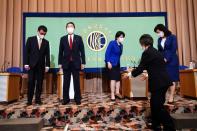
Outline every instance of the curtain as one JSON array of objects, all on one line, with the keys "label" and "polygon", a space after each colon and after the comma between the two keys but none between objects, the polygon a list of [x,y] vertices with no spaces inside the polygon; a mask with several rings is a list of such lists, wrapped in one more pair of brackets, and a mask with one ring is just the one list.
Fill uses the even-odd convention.
[{"label": "curtain", "polygon": [[6,61],[10,63],[10,66],[22,66],[22,18],[22,13],[25,12],[168,12],[168,26],[171,31],[177,36],[178,42],[178,52],[180,64],[184,65],[188,65],[191,60],[197,60],[197,0],[0,0],[0,66]]}]

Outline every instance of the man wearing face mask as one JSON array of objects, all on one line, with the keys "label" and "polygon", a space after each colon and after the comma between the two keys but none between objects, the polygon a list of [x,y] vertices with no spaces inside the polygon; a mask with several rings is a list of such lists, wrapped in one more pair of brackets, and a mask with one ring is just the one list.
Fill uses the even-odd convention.
[{"label": "man wearing face mask", "polygon": [[79,105],[81,104],[81,97],[80,86],[79,75],[79,71],[84,69],[85,65],[85,53],[83,41],[81,36],[74,34],[75,26],[76,25],[72,22],[70,22],[66,24],[66,27],[68,34],[67,34],[60,39],[59,51],[59,55],[58,62],[60,70],[63,70],[64,75],[63,88],[63,103],[61,104],[65,105],[69,103],[70,102],[69,93],[70,84],[71,74],[73,75],[74,89],[75,94],[74,97],[76,104]]},{"label": "man wearing face mask", "polygon": [[[35,88],[36,87],[35,101],[36,104],[42,104],[41,98],[42,86],[44,75],[45,72],[48,72],[50,65],[50,57],[49,42],[43,37],[45,36],[47,32],[47,28],[43,25],[42,25],[38,27],[37,35],[28,38],[26,44],[24,58],[25,56],[24,63],[24,67],[28,72],[28,100],[27,105],[32,105],[32,101],[34,93]],[[36,84],[36,86],[35,86],[35,82]]]},{"label": "man wearing face mask", "polygon": [[105,56],[106,67],[108,72],[109,79],[110,79],[111,97],[111,101],[115,101],[115,97],[121,99],[122,97],[119,92],[120,88],[120,81],[121,77],[120,70],[120,58],[122,54],[123,49],[123,45],[122,44],[124,40],[125,34],[124,32],[120,31],[118,31],[115,36],[115,40],[112,40],[109,44],[106,51]]}]

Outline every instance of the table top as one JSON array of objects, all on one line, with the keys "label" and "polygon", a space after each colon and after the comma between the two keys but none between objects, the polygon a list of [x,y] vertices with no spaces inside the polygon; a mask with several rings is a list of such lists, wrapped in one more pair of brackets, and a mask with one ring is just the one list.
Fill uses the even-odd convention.
[{"label": "table top", "polygon": [[196,72],[197,72],[197,69],[187,69],[185,70],[181,70],[178,72],[183,73]]},{"label": "table top", "polygon": [[[63,72],[57,72],[57,75],[63,75]],[[82,75],[85,73],[81,71],[80,70],[79,74]]]},{"label": "table top", "polygon": [[21,76],[21,74],[19,73],[10,73],[4,72],[6,73],[0,73],[0,76]]}]

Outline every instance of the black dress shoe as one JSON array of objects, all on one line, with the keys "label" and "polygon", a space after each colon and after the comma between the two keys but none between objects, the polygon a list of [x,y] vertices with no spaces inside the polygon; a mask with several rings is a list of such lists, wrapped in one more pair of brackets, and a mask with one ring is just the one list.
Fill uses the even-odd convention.
[{"label": "black dress shoe", "polygon": [[149,128],[155,131],[162,131],[161,127],[160,126],[154,127],[156,126],[152,126]]},{"label": "black dress shoe", "polygon": [[164,127],[163,130],[164,131],[177,131],[173,128],[170,128],[166,127],[168,128]]},{"label": "black dress shoe", "polygon": [[40,101],[35,102],[36,104],[40,105],[44,104]]},{"label": "black dress shoe", "polygon": [[115,98],[121,99],[119,100],[123,99],[122,95],[118,94],[117,95],[116,93]]},{"label": "black dress shoe", "polygon": [[27,102],[26,105],[28,106],[32,105],[32,102]]},{"label": "black dress shoe", "polygon": [[112,102],[116,101],[114,100],[116,99],[111,99]]},{"label": "black dress shoe", "polygon": [[64,101],[63,100],[62,105],[66,105],[69,104],[70,101]]},{"label": "black dress shoe", "polygon": [[168,101],[167,104],[174,104],[174,97],[172,101]]},{"label": "black dress shoe", "polygon": [[168,101],[167,104],[174,104],[174,98],[173,101]]},{"label": "black dress shoe", "polygon": [[167,104],[174,104],[174,101],[170,102],[168,100]]},{"label": "black dress shoe", "polygon": [[75,105],[81,105],[81,102],[79,101],[75,103],[77,104]]}]

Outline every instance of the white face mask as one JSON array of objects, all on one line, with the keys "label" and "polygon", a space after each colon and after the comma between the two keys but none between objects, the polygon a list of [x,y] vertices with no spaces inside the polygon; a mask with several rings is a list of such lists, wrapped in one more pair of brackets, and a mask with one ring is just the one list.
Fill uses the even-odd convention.
[{"label": "white face mask", "polygon": [[40,39],[43,39],[44,37],[44,35],[39,35]]},{"label": "white face mask", "polygon": [[160,37],[164,37],[164,32],[160,32],[156,34],[159,36]]},{"label": "white face mask", "polygon": [[74,32],[74,28],[72,27],[68,27],[67,30],[68,34],[73,34]]},{"label": "white face mask", "polygon": [[46,36],[45,35],[41,35],[38,31],[38,35],[40,39],[42,39]]},{"label": "white face mask", "polygon": [[142,46],[142,50],[145,51],[146,49],[146,47],[144,46]]},{"label": "white face mask", "polygon": [[124,40],[124,38],[120,37],[118,38],[118,42],[122,43]]}]

